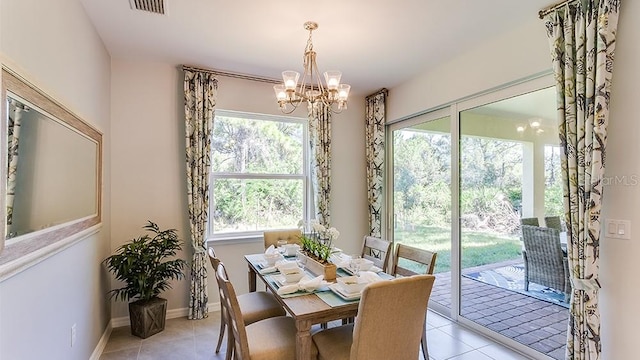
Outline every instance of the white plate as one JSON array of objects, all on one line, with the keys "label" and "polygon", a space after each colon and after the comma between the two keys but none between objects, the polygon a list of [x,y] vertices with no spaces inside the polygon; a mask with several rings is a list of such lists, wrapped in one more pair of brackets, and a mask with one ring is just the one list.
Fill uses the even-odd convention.
[{"label": "white plate", "polygon": [[[368,270],[366,271],[372,271],[370,272],[378,273],[382,272],[382,269],[374,265]],[[348,267],[341,267],[344,271],[351,275],[355,275],[355,273]]]},{"label": "white plate", "polygon": [[278,275],[273,275],[272,278],[276,283],[279,287],[282,286],[298,284],[299,282],[300,281],[305,280],[309,280],[310,278],[306,275],[303,276],[299,281],[291,282],[287,282],[285,277],[284,274],[276,274]]},{"label": "white plate", "polygon": [[361,292],[358,292],[350,294],[344,293],[342,289],[340,288],[338,284],[332,284],[328,286],[330,290],[343,299],[348,301],[355,300],[359,299],[361,296]]}]

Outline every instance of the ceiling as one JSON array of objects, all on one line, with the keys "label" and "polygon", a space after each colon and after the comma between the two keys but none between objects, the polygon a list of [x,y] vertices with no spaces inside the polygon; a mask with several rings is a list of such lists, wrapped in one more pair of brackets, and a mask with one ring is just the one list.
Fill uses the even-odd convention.
[{"label": "ceiling", "polygon": [[129,0],[80,0],[113,58],[133,59],[189,65],[278,79],[283,70],[302,71],[302,56],[308,34],[302,25],[307,20],[316,21],[320,26],[313,34],[314,49],[318,52],[318,65],[321,71],[337,69],[343,72],[342,82],[352,84],[352,94],[367,95],[383,87],[392,88],[416,74],[451,59],[471,47],[536,17],[538,10],[554,2],[553,0],[395,0],[326,0],[322,1],[292,0],[165,0],[166,14],[160,15],[131,9]]}]

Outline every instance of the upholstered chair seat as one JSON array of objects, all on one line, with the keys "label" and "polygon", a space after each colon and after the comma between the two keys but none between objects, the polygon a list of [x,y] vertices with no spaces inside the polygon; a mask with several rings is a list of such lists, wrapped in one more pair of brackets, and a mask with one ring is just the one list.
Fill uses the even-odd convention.
[{"label": "upholstered chair seat", "polygon": [[245,324],[251,324],[264,319],[279,316],[284,316],[286,313],[282,307],[271,293],[260,291],[254,292],[238,295],[238,301]]},{"label": "upholstered chair seat", "polygon": [[353,324],[347,324],[349,325],[340,326],[321,331],[313,336],[313,341],[316,345],[318,350],[317,360],[350,360],[350,352],[353,341]]},{"label": "upholstered chair seat", "polygon": [[[295,359],[296,355],[296,329],[294,320],[290,317],[283,316],[266,319],[246,326],[246,331],[248,343],[248,347],[251,360],[274,360]],[[314,360],[317,356],[317,348],[312,344],[311,355]]]}]

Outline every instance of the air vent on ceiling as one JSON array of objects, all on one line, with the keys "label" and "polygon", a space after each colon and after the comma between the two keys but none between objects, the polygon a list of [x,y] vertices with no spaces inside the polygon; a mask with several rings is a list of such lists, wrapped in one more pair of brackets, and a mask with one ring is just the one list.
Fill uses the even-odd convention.
[{"label": "air vent on ceiling", "polygon": [[129,0],[131,8],[134,10],[138,10],[165,15],[165,0]]}]

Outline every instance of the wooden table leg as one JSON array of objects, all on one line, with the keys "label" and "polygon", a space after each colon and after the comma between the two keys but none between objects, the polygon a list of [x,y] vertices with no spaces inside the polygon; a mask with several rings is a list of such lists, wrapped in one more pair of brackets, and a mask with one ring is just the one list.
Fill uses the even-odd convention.
[{"label": "wooden table leg", "polygon": [[311,328],[311,321],[307,320],[296,320],[296,360],[311,360],[311,350],[312,342],[310,330]]},{"label": "wooden table leg", "polygon": [[251,292],[255,292],[256,290],[256,279],[257,275],[251,265],[248,265],[248,279],[249,291]]}]

